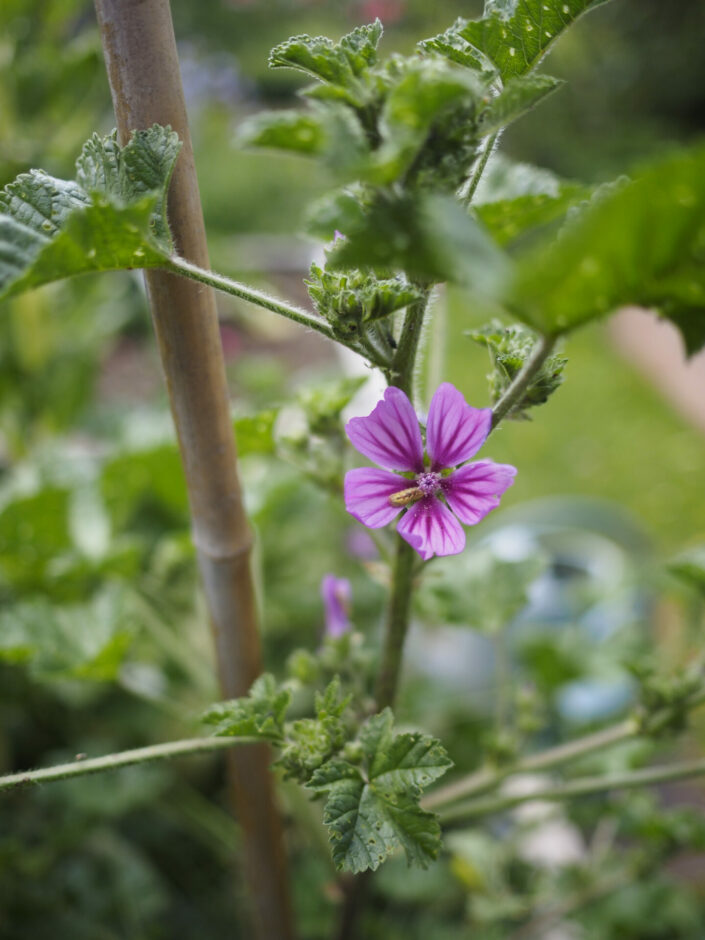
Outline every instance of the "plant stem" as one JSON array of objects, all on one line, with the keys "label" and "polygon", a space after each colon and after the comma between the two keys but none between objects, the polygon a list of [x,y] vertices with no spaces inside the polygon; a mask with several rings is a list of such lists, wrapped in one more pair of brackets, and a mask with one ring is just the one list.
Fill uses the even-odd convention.
[{"label": "plant stem", "polygon": [[492,428],[494,429],[499,423],[521,400],[531,383],[554,348],[557,337],[548,335],[541,335],[529,356],[519,372],[494,407],[492,417]]},{"label": "plant stem", "polygon": [[475,799],[449,808],[441,812],[442,823],[470,819],[497,813],[530,801],[560,801],[582,796],[591,795],[617,789],[627,789],[651,785],[705,775],[705,758],[695,761],[686,761],[666,766],[652,767],[630,772],[581,778],[529,793]]},{"label": "plant stem", "polygon": [[[636,717],[632,717],[596,732],[526,757],[513,764],[500,768],[484,768],[429,794],[422,802],[423,807],[430,809],[494,789],[507,777],[519,774],[539,772],[565,764],[638,736],[644,732],[643,722]],[[688,709],[692,710],[705,702],[705,687],[696,690],[686,701]],[[651,718],[658,727],[661,709]],[[662,710],[664,717],[670,712],[667,707]]]},{"label": "plant stem", "polygon": [[[183,278],[182,263],[168,271],[155,269],[146,273],[150,306],[186,478],[197,558],[212,627],[221,687],[225,698],[243,696],[262,669],[255,589],[250,564],[252,536],[243,506],[214,292],[206,286]],[[201,270],[209,267],[205,230],[182,86],[169,0],[95,0],[120,141],[125,144],[133,130],[147,128],[156,123],[173,127],[183,144],[169,189],[168,216],[177,254]],[[228,754],[229,795],[241,827],[255,939],[291,940],[294,934],[281,820],[276,806],[269,751],[262,743],[241,750],[236,761]]]},{"label": "plant stem", "polygon": [[164,269],[191,279],[279,314],[295,322],[318,332],[330,339],[334,339],[332,331],[327,323],[306,310],[275,298],[259,290],[225,276],[200,267],[178,256],[172,256],[164,266]]},{"label": "plant stem", "polygon": [[215,752],[245,743],[252,743],[252,739],[239,737],[212,737],[206,738],[187,739],[120,752],[86,760],[77,760],[73,762],[14,774],[0,777],[0,790],[7,790],[31,783],[37,784],[58,781],[118,769],[123,767],[183,756]]},{"label": "plant stem", "polygon": [[425,287],[423,296],[420,300],[408,307],[395,355],[388,376],[388,383],[401,389],[411,398],[414,371],[420,338],[429,298],[430,290]]},{"label": "plant stem", "polygon": [[381,663],[376,682],[375,695],[377,711],[394,704],[403,656],[403,650],[409,622],[409,616],[413,586],[413,577],[415,558],[414,550],[401,536],[397,536],[397,546],[392,578],[392,583]]},{"label": "plant stem", "polygon": [[499,132],[495,132],[488,139],[482,155],[476,163],[472,174],[469,180],[468,186],[462,197],[465,206],[468,207],[471,203],[479,183],[499,136]]},{"label": "plant stem", "polygon": [[516,774],[536,772],[558,766],[629,739],[639,733],[640,725],[635,719],[630,719],[587,736],[529,756],[518,762],[501,768],[484,768],[446,786],[433,791],[423,801],[423,807],[429,809],[439,807],[465,797],[494,789],[505,779]]}]

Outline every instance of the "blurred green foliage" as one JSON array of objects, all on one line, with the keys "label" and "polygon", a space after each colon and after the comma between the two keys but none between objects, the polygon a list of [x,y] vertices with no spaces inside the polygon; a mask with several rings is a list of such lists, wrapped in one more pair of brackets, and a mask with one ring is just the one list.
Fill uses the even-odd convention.
[{"label": "blurred green foliage", "polygon": [[[0,769],[28,767],[194,733],[196,714],[216,696],[203,606],[197,592],[183,481],[174,441],[161,433],[165,401],[153,385],[125,419],[123,399],[95,390],[125,351],[135,353],[138,374],[156,371],[141,284],[126,274],[54,286],[10,301],[0,321]],[[177,766],[134,770],[5,796],[0,803],[0,938],[93,940],[244,937],[237,831],[223,804],[223,776],[217,760],[192,760]],[[527,860],[523,841],[536,822],[515,820],[499,840],[478,831],[457,832],[439,863],[424,875],[393,861],[382,869],[363,934],[370,938],[505,940],[538,910],[561,917],[561,901],[574,904],[566,918],[600,940],[701,940],[702,886],[669,872],[665,861],[682,850],[703,851],[701,819],[633,797],[597,800],[555,814],[582,842],[584,854],[570,865],[544,868]],[[301,82],[282,70],[266,70],[267,51],[291,33],[339,34],[379,13],[386,22],[385,49],[411,53],[418,38],[443,32],[456,16],[477,15],[480,4],[463,0],[246,3],[174,1],[209,235],[217,268],[239,266],[233,233],[298,233],[306,206],[334,182],[297,156],[243,153],[234,140],[241,121],[264,104],[288,109]],[[549,225],[588,193],[584,187],[628,170],[636,160],[702,133],[705,96],[702,5],[685,1],[621,0],[598,9],[557,44],[549,69],[568,84],[503,137],[507,154],[581,182],[528,198],[527,219]],[[341,471],[340,391],[294,405],[303,416],[306,446],[276,424],[306,361],[268,368],[283,345],[257,351],[258,328],[238,318],[247,349],[231,362],[231,378],[238,391],[238,436],[250,512],[260,540],[257,560],[268,666],[279,671],[296,648],[316,649],[324,629],[318,582],[327,570],[352,578],[354,623],[372,640],[378,629],[385,571],[369,545],[350,551],[354,529],[341,506],[276,455],[283,454],[307,472],[323,467],[333,490]],[[492,439],[491,456],[521,467],[505,505],[576,492],[620,504],[653,539],[657,556],[705,536],[703,441],[616,354],[600,328],[569,339],[567,381],[533,422],[509,424]],[[112,127],[109,96],[91,9],[80,0],[6,0],[0,11],[0,183],[36,164],[66,178],[83,139]],[[606,585],[582,575],[569,582],[574,605],[508,639],[511,679],[520,689],[504,703],[522,740],[534,744],[526,703],[533,696],[550,720],[543,739],[561,740],[571,722],[560,712],[560,693],[571,683],[594,677],[623,678],[622,657],[652,644],[648,603],[657,589],[696,636],[702,619],[702,566],[697,551],[676,560],[672,570],[685,579],[677,589],[623,544],[624,577]],[[498,688],[450,678],[443,663],[429,676],[423,645],[411,662],[401,718],[432,728],[464,770],[477,765]],[[286,795],[302,937],[324,940],[332,935],[336,889],[315,818]],[[465,335],[488,319],[454,290],[449,298],[447,377],[479,405],[487,401],[488,356]],[[418,610],[438,628],[438,656],[447,623],[462,637],[464,591],[492,560],[482,548],[468,554],[468,572],[441,561]],[[519,619],[541,576],[529,570],[520,590],[489,597],[469,610],[472,625],[496,635],[499,612]],[[614,637],[597,641],[580,620],[622,598],[635,581],[649,581],[638,612],[624,616]],[[464,670],[476,657],[486,675],[493,666],[485,648],[462,651]],[[630,766],[635,752],[621,749],[595,761]],[[495,231],[503,225],[498,205],[479,214]],[[691,637],[683,626],[673,642],[689,654]],[[621,848],[604,864],[604,838]],[[585,528],[600,515],[593,504],[581,518]],[[566,575],[566,557],[547,569]]]}]

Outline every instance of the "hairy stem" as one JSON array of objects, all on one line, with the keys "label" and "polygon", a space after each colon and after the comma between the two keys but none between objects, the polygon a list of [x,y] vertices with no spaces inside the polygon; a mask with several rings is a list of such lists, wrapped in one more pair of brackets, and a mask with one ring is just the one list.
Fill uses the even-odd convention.
[{"label": "hairy stem", "polygon": [[403,650],[408,627],[412,593],[415,556],[413,549],[401,536],[397,536],[397,546],[392,577],[392,584],[381,663],[377,678],[375,690],[375,699],[378,711],[392,705],[395,699],[403,656]]},{"label": "hairy stem", "polygon": [[238,737],[212,737],[206,738],[187,739],[125,751],[85,760],[77,759],[73,762],[9,775],[0,777],[0,790],[7,790],[29,784],[37,784],[58,781],[117,769],[128,766],[183,756],[219,751],[244,743],[251,743],[253,739]]},{"label": "hairy stem", "polygon": [[430,289],[425,289],[421,299],[408,307],[398,344],[388,376],[388,383],[401,389],[411,398],[414,372],[417,354],[430,293]]},{"label": "hairy stem", "polygon": [[306,310],[275,298],[264,292],[225,276],[200,267],[178,256],[172,256],[163,267],[167,270],[181,275],[281,315],[295,322],[318,332],[330,339],[334,339],[332,331],[327,323]]},{"label": "hairy stem", "polygon": [[476,163],[472,173],[467,183],[467,187],[463,193],[462,198],[463,202],[466,207],[470,205],[477,189],[479,183],[499,136],[499,131],[491,135],[488,139],[483,152],[481,156]]},{"label": "hairy stem", "polygon": [[448,785],[431,792],[423,801],[424,808],[429,809],[440,807],[466,797],[482,793],[494,789],[505,779],[516,774],[535,772],[559,766],[624,741],[639,733],[639,723],[633,719],[629,719],[613,726],[576,740],[548,749],[502,768],[484,768]]},{"label": "hairy stem", "polygon": [[521,400],[535,377],[554,348],[556,340],[556,336],[542,335],[537,341],[530,355],[519,372],[499,400],[493,409],[492,420],[492,428],[496,427],[499,423]]},{"label": "hairy stem", "polygon": [[620,789],[628,789],[705,775],[705,758],[694,761],[686,761],[664,766],[646,768],[636,771],[580,778],[528,793],[474,799],[451,807],[441,813],[441,819],[443,823],[472,819],[497,813],[530,801],[558,801]]},{"label": "hairy stem", "polygon": [[[446,786],[439,788],[423,799],[422,804],[427,809],[439,807],[463,798],[493,790],[507,777],[519,774],[538,772],[566,764],[638,736],[643,733],[643,724],[638,718],[632,717],[596,732],[526,757],[514,763],[501,768],[484,768]],[[705,702],[705,688],[699,688],[685,702],[690,711]],[[668,709],[663,709],[651,717],[657,727],[661,717],[667,718]]]}]

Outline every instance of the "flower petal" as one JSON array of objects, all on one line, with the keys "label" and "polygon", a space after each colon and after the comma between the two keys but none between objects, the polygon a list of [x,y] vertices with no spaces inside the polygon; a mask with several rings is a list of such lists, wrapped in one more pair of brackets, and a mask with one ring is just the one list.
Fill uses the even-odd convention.
[{"label": "flower petal", "polygon": [[423,470],[423,445],[417,416],[410,401],[404,392],[394,387],[388,387],[382,399],[368,416],[351,419],[346,426],[346,432],[354,447],[365,456],[386,469],[419,472]]},{"label": "flower petal", "polygon": [[373,528],[379,528],[391,522],[400,512],[400,507],[392,506],[389,501],[390,496],[405,489],[408,483],[404,478],[384,470],[373,468],[360,468],[347,471],[344,482],[344,498],[347,511],[366,526]]},{"label": "flower petal", "polygon": [[469,459],[480,449],[490,430],[492,413],[491,409],[476,409],[467,404],[462,394],[451,383],[442,383],[434,394],[430,405],[427,428],[427,449],[432,461],[432,469],[436,470],[456,466]]},{"label": "flower petal", "polygon": [[448,503],[453,511],[464,524],[472,525],[478,522],[499,504],[501,496],[513,482],[517,470],[512,465],[497,464],[489,459],[470,463],[456,470],[442,481],[442,489]]},{"label": "flower petal", "polygon": [[440,556],[461,553],[465,545],[465,533],[457,520],[445,505],[435,496],[427,497],[412,505],[398,523],[397,531],[426,561],[435,554]]}]

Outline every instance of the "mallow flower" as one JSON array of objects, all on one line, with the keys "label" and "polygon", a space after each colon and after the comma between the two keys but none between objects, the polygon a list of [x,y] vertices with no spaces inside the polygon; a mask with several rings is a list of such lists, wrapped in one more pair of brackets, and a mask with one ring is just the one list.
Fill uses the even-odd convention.
[{"label": "mallow flower", "polygon": [[325,635],[331,637],[340,637],[351,628],[349,613],[351,601],[351,585],[348,579],[336,577],[332,574],[326,574],[322,579],[320,589],[325,611]]},{"label": "mallow flower", "polygon": [[516,470],[513,466],[496,463],[488,459],[468,462],[482,446],[491,428],[492,409],[476,409],[467,404],[461,393],[451,383],[442,383],[435,392],[430,405],[426,430],[426,458],[419,422],[410,400],[401,389],[388,387],[383,398],[368,416],[350,419],[345,428],[355,449],[384,469],[362,468],[349,470],[345,478],[344,493],[346,510],[367,527],[380,528],[391,522],[404,510],[396,530],[424,559],[460,553],[465,545],[465,534],[461,524],[474,525],[499,504],[500,497],[512,483]]}]

